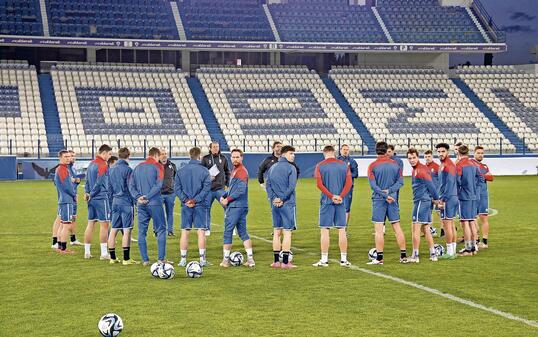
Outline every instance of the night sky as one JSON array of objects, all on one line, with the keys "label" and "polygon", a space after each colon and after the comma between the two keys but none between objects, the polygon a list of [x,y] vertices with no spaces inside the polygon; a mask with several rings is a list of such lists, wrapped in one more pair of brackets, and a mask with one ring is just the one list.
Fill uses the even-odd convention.
[{"label": "night sky", "polygon": [[[537,63],[537,57],[530,52],[534,45],[538,45],[538,0],[481,0],[483,5],[492,17],[497,25],[506,32],[506,36],[508,47],[508,52],[494,55],[493,64],[522,64]],[[451,57],[450,65],[455,65],[469,61],[473,64],[483,64],[483,55],[478,56],[466,55],[455,55]]]}]

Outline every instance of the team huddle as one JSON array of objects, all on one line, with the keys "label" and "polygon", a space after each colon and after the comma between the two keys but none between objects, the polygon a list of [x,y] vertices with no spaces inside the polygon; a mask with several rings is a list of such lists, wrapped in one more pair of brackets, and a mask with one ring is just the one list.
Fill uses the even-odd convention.
[{"label": "team huddle", "polygon": [[[378,265],[384,263],[384,223],[387,218],[395,232],[400,251],[400,263],[419,263],[420,234],[423,232],[429,246],[430,260],[435,262],[439,259],[454,259],[458,256],[472,256],[477,254],[479,248],[488,248],[489,222],[488,223],[489,203],[487,181],[492,181],[493,177],[487,166],[482,163],[484,156],[484,149],[478,145],[475,149],[474,159],[469,159],[469,148],[459,142],[455,147],[457,159],[455,164],[449,157],[450,146],[443,142],[436,146],[441,165],[434,162],[432,151],[426,151],[424,155],[427,164],[420,163],[418,150],[412,148],[407,151],[407,158],[412,168],[412,188],[413,198],[412,221],[412,242],[413,252],[411,256],[407,256],[405,236],[401,229],[398,199],[400,189],[403,185],[402,169],[403,165],[387,154],[392,147],[384,142],[378,142],[376,146],[377,159],[368,167],[368,177],[372,191],[372,220],[375,226],[375,237],[377,257],[367,264]],[[446,254],[439,256],[436,252],[430,226],[432,225],[432,213],[434,209],[439,215],[443,226],[442,231],[446,241]],[[453,220],[459,215],[465,247],[457,252],[457,229]],[[479,241],[479,231],[478,216],[482,223],[482,242]]]},{"label": "team huddle", "polygon": [[[216,199],[224,210],[223,258],[220,267],[231,267],[230,258],[234,233],[240,237],[247,255],[245,267],[255,267],[252,243],[247,229],[248,199],[248,172],[243,163],[243,152],[239,149],[232,149],[230,157],[233,169],[228,169],[228,159],[220,153],[218,143],[212,142],[208,154],[202,158],[200,148],[195,147],[189,150],[190,161],[178,170],[168,158],[165,149],[150,148],[147,159],[133,168],[129,167],[130,151],[126,148],[119,149],[117,157],[112,155],[112,148],[106,144],[101,146],[96,157],[87,168],[84,196],[88,209],[88,222],[84,237],[84,259],[91,259],[91,243],[95,226],[100,223],[100,259],[125,265],[141,263],[131,257],[130,244],[137,241],[142,265],[150,265],[147,247],[147,236],[150,220],[157,243],[158,262],[166,263],[167,236],[174,236],[174,205],[177,197],[181,204],[181,233],[178,266],[186,266],[190,231],[196,230],[200,266],[207,266],[206,241],[211,229],[211,206]],[[441,165],[434,162],[432,151],[424,153],[425,164],[420,163],[418,150],[412,149],[407,150],[407,158],[413,169],[412,176],[413,205],[412,218],[412,255],[408,257],[405,236],[400,225],[399,194],[403,184],[403,163],[394,153],[394,147],[384,142],[377,142],[376,147],[377,158],[368,166],[368,178],[372,192],[372,219],[375,229],[376,256],[367,264],[380,265],[384,263],[384,240],[386,219],[392,225],[400,251],[400,263],[418,263],[421,232],[428,243],[430,260],[453,259],[457,256],[474,256],[480,248],[486,248],[489,230],[487,181],[494,180],[487,166],[483,164],[484,150],[480,146],[475,147],[474,159],[469,159],[469,148],[461,143],[456,144],[457,162],[453,162],[449,157],[450,145],[443,143],[436,146]],[[321,239],[321,259],[312,266],[325,267],[329,265],[330,228],[337,229],[341,267],[352,266],[347,258],[348,240],[347,228],[349,223],[354,181],[358,176],[358,163],[349,156],[349,146],[342,145],[337,156],[334,146],[326,146],[323,150],[324,160],[317,164],[314,175],[317,187],[321,193],[318,222]],[[296,189],[299,171],[295,161],[295,149],[276,141],[273,145],[273,153],[262,162],[258,174],[259,185],[266,191],[273,222],[273,268],[286,269],[296,268],[291,250],[293,232],[297,230]],[[59,161],[54,180],[58,194],[58,214],[53,226],[52,248],[61,254],[74,254],[66,245],[70,235],[70,245],[83,245],[76,238],[77,190],[81,181],[73,169],[75,152],[64,150],[59,152]],[[438,257],[431,232],[433,213],[438,213],[443,227],[441,231],[446,241],[446,253]],[[457,230],[454,221],[458,215],[460,220],[465,247],[457,252]],[[116,236],[122,232],[123,262],[116,255]],[[135,214],[138,220],[138,239],[131,237]],[[478,216],[482,224],[482,242],[479,241]]]}]

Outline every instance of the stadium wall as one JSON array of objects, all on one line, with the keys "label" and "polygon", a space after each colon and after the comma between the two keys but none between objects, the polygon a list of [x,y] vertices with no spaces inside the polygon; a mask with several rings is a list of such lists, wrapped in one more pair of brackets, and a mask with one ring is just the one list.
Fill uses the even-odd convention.
[{"label": "stadium wall", "polygon": [[369,66],[403,66],[401,65],[410,66],[417,66],[421,68],[427,67],[431,67],[435,69],[439,69],[447,72],[449,68],[449,53],[410,53],[406,52],[404,53],[393,54],[383,53],[363,53],[357,54],[356,62],[352,65]]},{"label": "stadium wall", "polygon": [[17,178],[17,158],[14,156],[0,156],[0,181],[5,180],[16,180]]},{"label": "stadium wall", "polygon": [[[532,155],[530,156],[486,156],[483,163],[487,164],[494,176],[511,176],[534,175],[538,175],[538,155]],[[372,162],[373,158],[355,158],[359,168],[359,177],[366,177],[368,165]],[[412,169],[408,162],[405,158],[402,158],[404,163],[404,176],[411,176]]]},{"label": "stadium wall", "polygon": [[[4,177],[9,177],[10,181],[16,179],[19,173],[19,179],[41,180],[46,179],[50,179],[54,176],[49,170],[57,165],[57,159],[53,158],[46,159],[28,158],[20,158],[15,162],[14,157],[0,157],[0,180]],[[505,156],[492,156],[486,157],[485,162],[490,168],[493,174],[497,176],[507,176],[538,175],[538,155],[516,156],[507,155]],[[301,172],[300,178],[309,178],[313,177],[314,170],[317,163],[324,159],[320,153],[300,153],[296,155],[296,161]],[[268,154],[245,154],[244,163],[249,173],[250,178],[256,178],[259,165]],[[368,165],[376,158],[373,155],[366,157],[354,157],[359,167],[359,177],[366,177]],[[79,158],[76,163],[75,170],[80,177],[84,177],[85,171],[91,159],[89,158]],[[179,168],[186,164],[189,159],[185,157],[171,159]],[[402,158],[404,161],[404,176],[411,176],[411,168],[406,159]],[[144,159],[138,158],[130,160],[130,164],[133,168]],[[3,158],[11,158],[11,162],[5,161],[6,164],[1,163]],[[17,161],[21,168],[21,172],[17,172],[16,163]]]}]

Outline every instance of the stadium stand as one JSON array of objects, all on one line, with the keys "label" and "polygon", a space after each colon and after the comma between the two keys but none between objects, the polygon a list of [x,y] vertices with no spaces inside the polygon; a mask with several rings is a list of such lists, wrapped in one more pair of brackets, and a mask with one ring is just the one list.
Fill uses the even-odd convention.
[{"label": "stadium stand", "polygon": [[56,154],[61,150],[65,148],[64,138],[62,134],[58,110],[56,102],[51,74],[39,74],[38,77],[39,86],[42,103],[44,120],[46,129],[49,152],[52,155]]},{"label": "stadium stand", "polygon": [[[41,6],[39,0],[2,0],[0,4],[0,35],[26,35],[49,36],[111,38],[127,38],[165,40],[178,40],[183,32],[188,40],[237,41],[275,41],[275,36],[286,42],[410,43],[489,43],[496,38],[497,31],[492,31],[488,24],[496,27],[493,21],[482,24],[477,10],[483,7],[441,6],[439,0],[378,0],[375,6],[351,4],[346,0],[292,0],[264,5],[258,0],[234,0],[233,5],[221,0],[159,0],[97,0],[93,1],[73,0],[43,0]],[[273,20],[275,29],[273,33],[268,15]]]},{"label": "stadium stand", "polygon": [[37,36],[43,35],[43,31],[40,8],[38,0],[2,0],[0,3],[0,35],[14,35]]},{"label": "stadium stand", "polygon": [[245,41],[274,41],[275,39],[270,27],[268,20],[259,1],[257,0],[235,0],[232,6],[229,2],[217,0],[187,0],[178,2],[181,17],[186,33],[188,39],[195,40]]},{"label": "stadium stand", "polygon": [[464,7],[456,6],[441,6],[439,0],[378,0],[376,8],[395,42],[438,43],[486,43],[485,37],[470,16],[474,14]]},{"label": "stadium stand", "polygon": [[525,143],[528,148],[534,151],[538,150],[538,98],[536,94],[538,91],[538,76],[525,73],[511,66],[473,66],[469,67],[464,67],[457,70],[458,75],[486,106],[490,110],[520,139],[525,139]]},{"label": "stadium stand", "polygon": [[219,142],[220,148],[223,151],[229,151],[230,149],[226,141],[223,133],[221,128],[209,103],[206,95],[199,80],[195,77],[190,77],[186,79],[195,101],[199,109],[205,124],[210,134],[212,140]]},{"label": "stadium stand", "polygon": [[388,41],[371,9],[369,6],[349,5],[347,0],[289,0],[288,2],[268,5],[282,41],[303,42],[342,42],[387,43]]},{"label": "stadium stand", "polygon": [[330,70],[330,76],[376,140],[386,140],[390,143],[397,145],[402,149],[406,149],[408,145],[413,146],[422,151],[429,149],[438,142],[459,140],[469,144],[479,144],[490,150],[498,150],[501,138],[504,150],[514,152],[515,148],[467,97],[451,82],[447,74],[439,70],[425,69],[371,68],[338,67]]},{"label": "stadium stand", "polygon": [[43,156],[48,154],[46,133],[43,116],[36,70],[34,66],[28,66],[28,64],[18,63],[6,63],[2,62],[0,65],[0,145],[0,154],[4,155],[10,153],[11,146],[11,153],[19,155],[37,155],[38,141],[39,139],[41,142]]},{"label": "stadium stand", "polygon": [[303,67],[202,67],[197,71],[197,75],[207,95],[209,102],[222,129],[229,147],[245,147],[248,152],[264,152],[268,150],[267,141],[276,139],[295,145],[298,151],[317,151],[326,142],[336,144],[345,142],[354,148],[361,148],[362,140],[324,84],[318,74]]},{"label": "stadium stand", "polygon": [[210,137],[187,84],[185,74],[171,66],[167,66],[87,65],[65,65],[59,64],[51,70],[63,135],[67,141],[69,147],[82,154],[91,154],[92,139],[96,144],[107,143],[115,147],[120,139],[120,144],[131,147],[137,155],[143,154],[145,139],[147,146],[168,147],[170,139],[175,152],[187,153],[189,147],[197,144],[209,144]]},{"label": "stadium stand", "polygon": [[169,1],[161,0],[95,0],[91,1],[75,0],[46,0],[48,17],[51,36],[88,37],[115,38],[129,38],[175,40],[179,38]]}]

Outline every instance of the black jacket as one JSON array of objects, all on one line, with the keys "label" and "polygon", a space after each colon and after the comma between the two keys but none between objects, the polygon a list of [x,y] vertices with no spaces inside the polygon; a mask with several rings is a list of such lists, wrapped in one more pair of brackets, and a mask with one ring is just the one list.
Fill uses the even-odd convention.
[{"label": "black jacket", "polygon": [[[265,175],[271,166],[278,161],[279,158],[272,154],[264,159],[264,160],[260,165],[258,172],[258,180],[261,185],[265,182]],[[290,163],[296,168],[297,174],[297,178],[299,177],[300,173],[299,167],[297,166],[295,162]]]},{"label": "black jacket", "polygon": [[226,157],[219,152],[218,156],[210,153],[202,158],[202,165],[209,169],[214,165],[219,169],[219,173],[212,182],[211,187],[211,191],[222,189],[229,185],[230,175],[230,171],[228,161]]},{"label": "black jacket", "polygon": [[164,164],[163,163],[164,171],[164,176],[163,185],[161,190],[161,194],[169,195],[170,194],[174,193],[174,182],[175,176],[177,172],[176,165],[169,160]]}]

